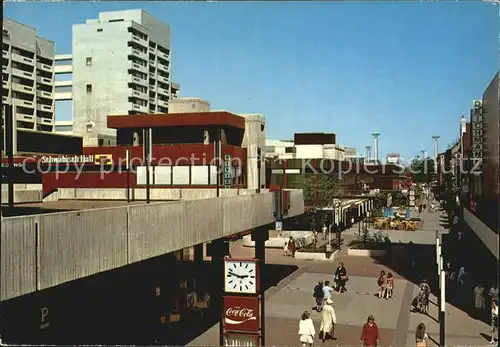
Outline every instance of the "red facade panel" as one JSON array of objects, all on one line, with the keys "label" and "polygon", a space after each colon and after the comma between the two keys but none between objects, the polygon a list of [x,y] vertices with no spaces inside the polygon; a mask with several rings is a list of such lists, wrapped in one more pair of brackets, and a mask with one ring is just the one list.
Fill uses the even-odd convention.
[{"label": "red facade panel", "polygon": [[[213,144],[206,145],[202,144],[177,144],[173,145],[153,145],[152,154],[152,165],[177,165],[181,166],[188,165],[209,165],[214,158],[214,148]],[[119,146],[114,147],[84,147],[83,150],[84,155],[94,155],[99,154],[112,156],[113,164],[117,165],[121,161],[125,166],[126,155],[126,151],[129,150],[131,159],[134,165],[141,165],[144,163],[143,150],[143,146],[135,146],[131,147]],[[245,166],[247,157],[247,149],[229,145],[222,145],[222,155],[231,155],[234,165],[238,164],[238,160]]]},{"label": "red facade panel", "polygon": [[107,127],[116,129],[121,128],[144,128],[157,127],[180,126],[196,126],[211,125],[232,126],[241,129],[245,129],[245,120],[243,117],[227,112],[201,112],[197,113],[158,114],[123,115],[125,116],[107,116]]}]

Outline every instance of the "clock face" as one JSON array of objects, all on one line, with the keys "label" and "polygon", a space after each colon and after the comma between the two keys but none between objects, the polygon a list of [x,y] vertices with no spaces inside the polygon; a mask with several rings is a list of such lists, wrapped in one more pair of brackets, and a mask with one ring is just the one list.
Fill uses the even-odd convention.
[{"label": "clock face", "polygon": [[255,261],[234,260],[226,259],[225,262],[225,269],[224,273],[225,279],[225,292],[234,293],[257,294],[257,265]]}]

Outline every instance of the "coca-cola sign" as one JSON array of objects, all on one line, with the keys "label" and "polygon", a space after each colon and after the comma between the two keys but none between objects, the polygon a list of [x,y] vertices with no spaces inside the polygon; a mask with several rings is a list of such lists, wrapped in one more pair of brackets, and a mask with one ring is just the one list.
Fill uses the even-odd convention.
[{"label": "coca-cola sign", "polygon": [[225,296],[224,299],[224,329],[231,331],[254,332],[259,330],[260,323],[259,306],[259,297],[247,297]]}]

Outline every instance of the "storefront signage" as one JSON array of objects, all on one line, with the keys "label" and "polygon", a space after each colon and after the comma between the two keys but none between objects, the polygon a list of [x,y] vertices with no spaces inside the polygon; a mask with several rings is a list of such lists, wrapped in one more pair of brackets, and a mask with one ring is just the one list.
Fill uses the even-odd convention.
[{"label": "storefront signage", "polygon": [[231,333],[227,333],[225,334],[224,345],[226,347],[255,347],[259,346],[259,336],[254,334],[245,334]]},{"label": "storefront signage", "polygon": [[476,166],[476,171],[480,172],[482,168],[481,163],[483,158],[484,144],[484,131],[483,114],[482,101],[480,100],[473,101],[473,106],[471,110],[472,149],[473,165],[477,165],[479,161],[479,166]]},{"label": "storefront signage", "polygon": [[42,307],[41,310],[40,314],[41,318],[40,327],[41,330],[44,329],[48,328],[50,326],[49,315],[49,308],[47,307]]},{"label": "storefront signage", "polygon": [[231,172],[232,169],[231,164],[231,155],[226,154],[224,158],[224,184],[226,189],[230,189],[231,187],[231,181],[232,177]]},{"label": "storefront signage", "polygon": [[260,320],[259,313],[259,297],[247,297],[225,296],[224,299],[224,329],[232,331],[255,332],[259,331],[259,324]]},{"label": "storefront signage", "polygon": [[105,163],[112,160],[112,154],[98,154],[94,155],[86,155],[64,156],[41,156],[41,163],[46,164],[66,164],[83,163],[83,164],[87,163],[98,164]]}]

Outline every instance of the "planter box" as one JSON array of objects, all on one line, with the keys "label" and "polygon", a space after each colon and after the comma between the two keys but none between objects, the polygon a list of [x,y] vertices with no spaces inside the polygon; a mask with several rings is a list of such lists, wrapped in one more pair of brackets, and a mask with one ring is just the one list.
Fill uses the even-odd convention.
[{"label": "planter box", "polygon": [[307,260],[315,260],[332,261],[334,260],[336,255],[339,251],[334,251],[333,253],[315,252],[302,252],[298,251],[294,254],[296,259]]},{"label": "planter box", "polygon": [[387,251],[385,250],[376,250],[362,249],[358,249],[348,248],[348,255],[355,256],[362,256],[366,257],[377,256],[382,256],[386,255]]}]

